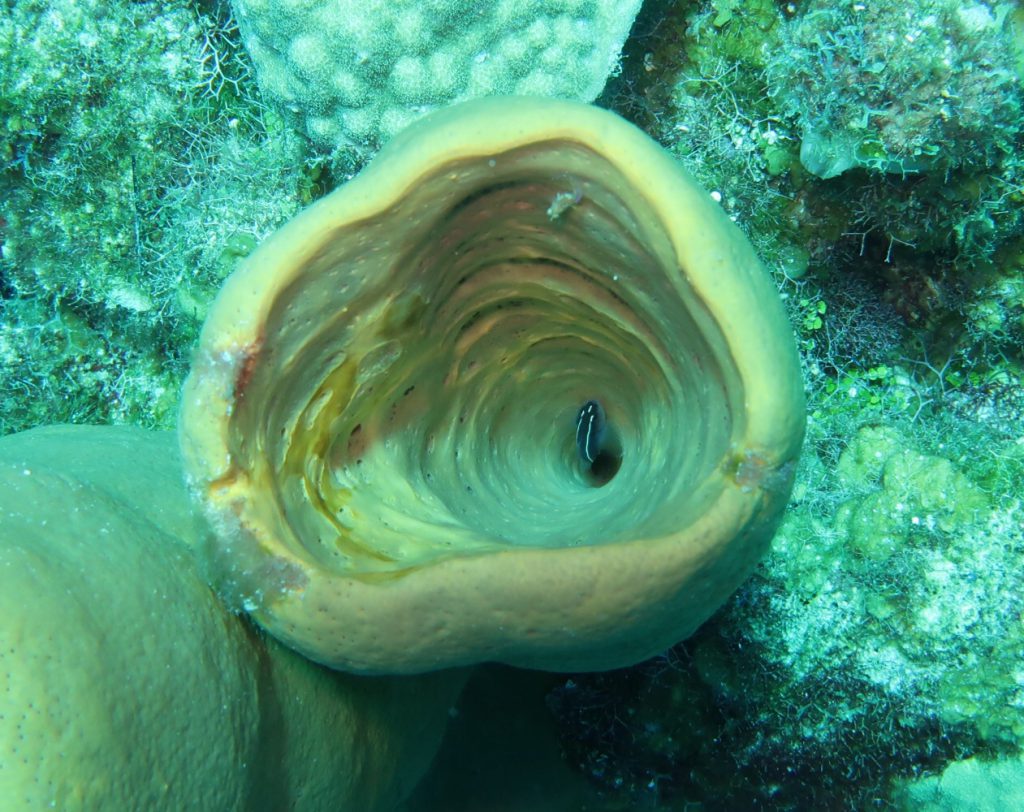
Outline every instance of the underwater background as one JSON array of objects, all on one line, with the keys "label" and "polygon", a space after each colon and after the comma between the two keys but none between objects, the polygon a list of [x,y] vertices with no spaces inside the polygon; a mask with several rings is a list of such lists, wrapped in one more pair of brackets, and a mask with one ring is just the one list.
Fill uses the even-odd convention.
[{"label": "underwater background", "polygon": [[[647,0],[596,103],[633,121],[677,156],[751,240],[784,299],[799,343],[808,400],[807,436],[790,504],[767,559],[720,611],[691,638],[647,663],[601,674],[539,674],[487,665],[473,677],[435,767],[405,810],[1024,809],[1024,506],[1024,94],[1024,12],[1017,3],[952,0],[807,2]],[[0,434],[52,423],[108,423],[172,429],[191,349],[219,284],[261,240],[305,206],[354,177],[393,131],[377,124],[345,134],[318,128],[260,84],[231,7],[213,2],[10,1],[0,9]],[[541,13],[545,3],[522,3],[522,14]]]}]

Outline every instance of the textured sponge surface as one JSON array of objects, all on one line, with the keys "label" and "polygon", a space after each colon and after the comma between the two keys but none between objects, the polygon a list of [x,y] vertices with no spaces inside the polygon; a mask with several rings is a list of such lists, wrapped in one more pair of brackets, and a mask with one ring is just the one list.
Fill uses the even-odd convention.
[{"label": "textured sponge surface", "polygon": [[635,0],[333,0],[233,0],[247,49],[254,60],[263,90],[283,107],[319,147],[328,149],[347,143],[375,148],[420,115],[458,100],[497,94],[537,95],[591,101],[598,95],[617,64],[620,49],[641,3]]},{"label": "textured sponge surface", "polygon": [[[258,755],[257,649],[209,596],[186,547],[167,535],[180,516],[181,487],[174,479],[175,467],[154,462],[175,455],[162,436],[112,429],[114,440],[86,466],[114,470],[130,450],[124,441],[146,438],[132,446],[136,457],[133,476],[118,484],[87,484],[67,465],[50,462],[76,458],[81,439],[94,440],[96,428],[76,434],[54,429],[27,433],[0,445],[0,613],[4,619],[0,637],[0,796],[3,809],[169,809],[202,801],[211,809],[242,809],[250,797],[251,781],[245,764]],[[149,489],[151,498],[133,508],[125,500],[136,489]],[[213,765],[220,765],[218,780],[211,780]]]},{"label": "textured sponge surface", "polygon": [[173,437],[129,428],[57,426],[0,438],[0,808],[6,812],[55,809],[71,812],[102,810],[277,812],[281,810],[369,812],[392,809],[428,766],[464,675],[452,672],[408,680],[361,680],[323,670],[257,633],[250,625],[225,610],[200,576],[191,546],[195,541]]}]

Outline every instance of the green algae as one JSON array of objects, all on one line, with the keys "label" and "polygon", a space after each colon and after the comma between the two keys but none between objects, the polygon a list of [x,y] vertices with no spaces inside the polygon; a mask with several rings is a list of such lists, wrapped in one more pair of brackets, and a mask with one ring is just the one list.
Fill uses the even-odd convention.
[{"label": "green algae", "polygon": [[0,15],[0,157],[0,191],[3,201],[0,319],[0,433],[48,422],[128,422],[149,426],[172,426],[181,379],[207,302],[241,255],[230,244],[256,241],[297,210],[297,177],[303,170],[301,144],[259,101],[229,17],[201,13],[185,0],[136,3],[54,1],[18,3]]}]

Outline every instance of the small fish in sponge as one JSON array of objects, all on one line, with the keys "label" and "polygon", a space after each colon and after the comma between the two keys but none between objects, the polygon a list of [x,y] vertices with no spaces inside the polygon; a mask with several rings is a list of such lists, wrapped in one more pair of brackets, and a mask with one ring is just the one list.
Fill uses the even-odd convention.
[{"label": "small fish in sponge", "polygon": [[[494,97],[467,102],[427,116],[394,139],[359,177],[304,211],[259,247],[227,281],[208,315],[183,397],[179,432],[189,485],[210,523],[204,554],[211,579],[225,597],[286,643],[320,663],[361,673],[412,673],[484,661],[555,670],[598,670],[633,664],[688,636],[722,604],[764,554],[787,499],[803,435],[804,401],[794,340],[776,290],[743,235],[704,190],[650,138],[612,113],[579,103],[528,97]],[[576,434],[581,403],[599,401],[605,426],[599,451],[613,463],[597,477],[581,462]],[[552,203],[572,199],[552,217]]]}]

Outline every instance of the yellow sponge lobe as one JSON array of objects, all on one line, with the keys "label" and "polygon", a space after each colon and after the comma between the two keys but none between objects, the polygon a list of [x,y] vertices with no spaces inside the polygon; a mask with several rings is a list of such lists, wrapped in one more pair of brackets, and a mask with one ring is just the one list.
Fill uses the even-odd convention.
[{"label": "yellow sponge lobe", "polygon": [[245,620],[227,612],[200,575],[191,545],[197,537],[189,513],[173,436],[130,429],[66,426],[35,430],[0,440],[0,731],[0,805],[5,810],[247,810],[390,810],[412,788],[433,755],[463,675],[448,673],[402,681],[396,678],[361,679],[320,668],[266,637]]}]

